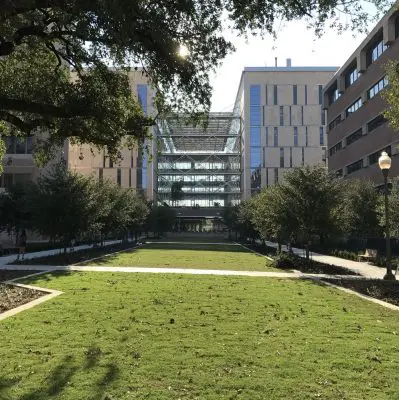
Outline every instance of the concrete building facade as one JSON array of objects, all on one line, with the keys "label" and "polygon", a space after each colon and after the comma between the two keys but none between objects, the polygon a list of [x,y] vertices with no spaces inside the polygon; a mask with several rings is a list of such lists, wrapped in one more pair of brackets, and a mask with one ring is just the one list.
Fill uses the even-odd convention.
[{"label": "concrete building facade", "polygon": [[325,87],[324,94],[324,107],[327,111],[328,141],[328,161],[329,169],[338,175],[348,178],[370,179],[377,185],[381,185],[384,180],[378,165],[378,159],[382,151],[386,151],[393,157],[390,175],[395,176],[399,174],[399,160],[397,148],[399,137],[388,125],[382,113],[387,105],[381,97],[380,93],[388,83],[385,74],[385,66],[389,60],[397,60],[399,56],[399,11],[394,7],[375,27]]},{"label": "concrete building facade", "polygon": [[[150,141],[142,146],[138,145],[132,149],[126,147],[121,150],[122,159],[117,162],[112,162],[107,154],[106,149],[100,150],[94,149],[89,145],[80,146],[72,144],[70,140],[66,140],[64,144],[50,164],[42,169],[35,164],[33,155],[35,143],[38,135],[22,139],[15,137],[5,137],[6,149],[6,155],[3,162],[4,172],[0,177],[0,188],[4,189],[13,184],[34,181],[54,164],[63,159],[71,170],[100,179],[108,179],[117,183],[122,187],[136,189],[150,199],[154,199],[154,175],[152,165],[149,161],[149,155],[141,151],[141,147],[148,147],[150,154],[155,153],[155,141]],[[152,101],[154,94],[145,77],[140,71],[129,71],[129,79],[133,95],[137,97],[145,113],[153,116],[154,110]]]},{"label": "concrete building facade", "polygon": [[282,180],[285,171],[296,166],[321,164],[326,162],[327,141],[325,123],[325,114],[322,107],[324,85],[329,81],[338,68],[334,67],[293,67],[289,58],[285,67],[246,67],[242,74],[235,105],[235,112],[243,121],[242,148],[242,176],[241,180],[242,190],[242,199],[247,199],[263,187],[276,184]]}]

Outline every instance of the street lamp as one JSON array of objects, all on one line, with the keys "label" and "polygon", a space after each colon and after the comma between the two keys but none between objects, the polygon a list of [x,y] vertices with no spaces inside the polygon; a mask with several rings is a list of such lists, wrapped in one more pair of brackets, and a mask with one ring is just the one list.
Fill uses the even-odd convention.
[{"label": "street lamp", "polygon": [[379,166],[383,174],[384,180],[385,219],[386,248],[386,267],[387,271],[384,277],[385,280],[395,280],[395,277],[392,272],[391,256],[390,235],[389,217],[388,194],[388,176],[389,170],[391,166],[391,159],[387,153],[383,151],[380,156],[378,162],[379,162]]}]

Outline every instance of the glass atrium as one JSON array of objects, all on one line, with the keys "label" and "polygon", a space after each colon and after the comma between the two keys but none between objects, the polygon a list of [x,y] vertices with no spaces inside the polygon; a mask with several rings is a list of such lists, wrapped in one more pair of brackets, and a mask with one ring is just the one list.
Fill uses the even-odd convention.
[{"label": "glass atrium", "polygon": [[[240,200],[241,120],[230,113],[211,113],[208,119],[200,122],[195,125],[187,124],[183,117],[169,118],[158,122],[158,130],[157,137],[159,145],[159,152],[156,171],[157,175],[157,199],[159,204],[165,203],[171,206],[196,208],[209,207],[221,207],[238,204]],[[172,184],[177,181],[182,182],[182,200],[172,201]]]}]

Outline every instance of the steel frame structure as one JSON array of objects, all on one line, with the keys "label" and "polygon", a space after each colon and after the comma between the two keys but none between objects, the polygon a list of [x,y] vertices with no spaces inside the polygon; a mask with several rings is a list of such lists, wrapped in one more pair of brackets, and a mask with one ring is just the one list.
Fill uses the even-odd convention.
[{"label": "steel frame structure", "polygon": [[[241,139],[242,121],[231,113],[210,113],[207,119],[200,120],[196,125],[190,124],[184,116],[171,117],[158,121],[157,138],[159,151],[155,168],[157,179],[157,200],[160,204],[165,203],[171,206],[186,207],[206,207],[225,206],[239,203],[241,196]],[[183,200],[175,202],[171,201],[171,186],[174,181],[183,181]]]}]

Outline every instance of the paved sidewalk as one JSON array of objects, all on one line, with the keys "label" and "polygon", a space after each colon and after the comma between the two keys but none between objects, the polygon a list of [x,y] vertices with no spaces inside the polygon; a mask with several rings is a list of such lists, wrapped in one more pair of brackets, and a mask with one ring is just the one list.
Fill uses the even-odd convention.
[{"label": "paved sidewalk", "polygon": [[[316,261],[323,263],[337,266],[345,268],[361,275],[368,278],[373,278],[382,279],[385,274],[385,269],[362,262],[358,262],[337,257],[324,255],[317,253],[311,252],[311,258]],[[300,257],[305,258],[305,251],[302,249],[296,248],[292,248],[294,254],[298,255]],[[266,241],[267,246],[276,248],[277,244],[272,242]],[[288,247],[282,245],[282,250],[286,252]]]},{"label": "paved sidewalk", "polygon": [[[27,260],[40,257],[55,255],[62,253],[65,250],[62,248],[57,248],[59,249],[54,249],[36,252],[26,253],[24,259]],[[14,255],[2,256],[0,258],[0,266],[4,266],[11,262],[14,262],[17,258],[17,254],[12,254]],[[75,246],[73,251],[89,249],[93,247],[92,245],[81,245],[79,246]],[[110,245],[122,242],[120,240],[114,240],[112,241],[106,241],[104,245]],[[69,248],[68,251],[69,253]]]},{"label": "paved sidewalk", "polygon": [[246,276],[263,277],[288,278],[298,278],[304,276],[299,272],[273,272],[251,271],[225,270],[212,270],[200,269],[178,268],[139,267],[99,266],[86,266],[72,265],[68,266],[28,265],[0,265],[0,270],[12,270],[35,271],[71,271],[94,272],[119,272],[132,273],[181,274],[204,275]]}]

